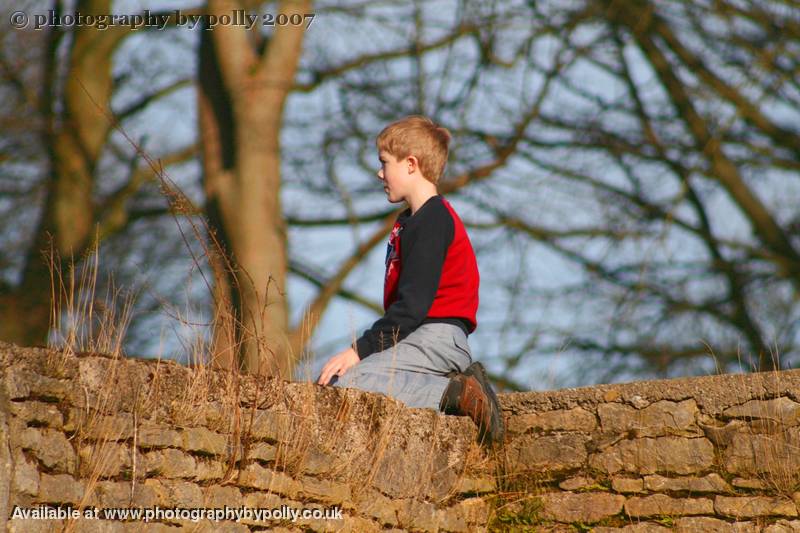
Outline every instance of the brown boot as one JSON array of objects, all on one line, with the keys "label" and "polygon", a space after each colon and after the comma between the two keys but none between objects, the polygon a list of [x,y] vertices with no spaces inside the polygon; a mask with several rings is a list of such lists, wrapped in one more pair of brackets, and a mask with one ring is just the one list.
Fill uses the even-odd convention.
[{"label": "brown boot", "polygon": [[451,379],[440,403],[440,410],[447,414],[463,416],[469,416],[477,425],[479,433],[479,442],[488,445],[503,442],[505,430],[497,399],[488,381],[485,371],[480,363],[474,363],[462,374],[458,374]]}]

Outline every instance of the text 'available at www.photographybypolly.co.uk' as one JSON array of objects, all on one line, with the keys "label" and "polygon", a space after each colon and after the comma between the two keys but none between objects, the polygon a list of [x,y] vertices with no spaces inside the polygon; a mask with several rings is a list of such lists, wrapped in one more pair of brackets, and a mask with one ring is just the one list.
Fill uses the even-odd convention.
[{"label": "text 'available at www.photographybypolly.co.uk'", "polygon": [[25,507],[15,506],[11,515],[11,519],[44,520],[94,519],[101,520],[132,521],[149,522],[167,520],[188,520],[194,522],[204,520],[215,521],[256,522],[313,520],[343,520],[342,510],[338,507],[322,508],[295,508],[285,505],[273,508],[230,507],[211,508],[146,507],[112,508],[85,507],[80,509],[71,507],[57,507],[41,505],[34,507]]}]

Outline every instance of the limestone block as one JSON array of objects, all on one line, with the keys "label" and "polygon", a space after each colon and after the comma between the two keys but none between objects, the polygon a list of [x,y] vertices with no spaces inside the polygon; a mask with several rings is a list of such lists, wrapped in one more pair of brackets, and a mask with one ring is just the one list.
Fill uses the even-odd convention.
[{"label": "limestone block", "polygon": [[714,513],[714,504],[712,500],[707,498],[674,498],[661,494],[657,494],[650,496],[629,498],[625,503],[624,507],[626,514],[634,518],[661,516],[678,516],[712,514]]},{"label": "limestone block", "polygon": [[93,486],[92,497],[91,501],[93,506],[102,508],[117,507],[127,507],[131,506],[132,487],[130,482],[99,481]]},{"label": "limestone block", "polygon": [[209,401],[203,405],[203,413],[205,421],[205,425],[216,430],[223,431],[229,428],[232,418],[233,411],[232,406],[224,404],[218,401]]},{"label": "limestone block", "polygon": [[659,492],[676,491],[721,493],[732,492],[732,488],[722,477],[715,473],[711,473],[703,477],[684,477],[670,478],[657,475],[652,475],[644,477],[644,485],[647,490]]},{"label": "limestone block", "polygon": [[17,417],[24,421],[26,425],[45,425],[54,429],[61,429],[63,426],[64,416],[55,404],[37,401],[26,401],[24,402],[9,402],[10,412]]},{"label": "limestone block", "polygon": [[244,506],[255,509],[256,508],[278,508],[283,505],[287,505],[291,507],[301,507],[302,504],[294,501],[286,499],[277,494],[266,492],[243,492],[244,497],[243,502]]},{"label": "limestone block", "polygon": [[763,490],[767,488],[766,484],[763,480],[759,479],[749,478],[734,478],[731,483],[734,487],[738,488],[756,490]]},{"label": "limestone block", "polygon": [[80,428],[83,437],[94,440],[107,441],[118,441],[130,439],[133,435],[134,431],[133,416],[129,413],[122,412],[112,415],[105,415],[94,412],[83,418],[83,424]]},{"label": "limestone block", "polygon": [[65,520],[50,520],[30,519],[14,518],[9,520],[6,525],[6,531],[9,533],[55,533],[64,531],[65,527]]},{"label": "limestone block", "polygon": [[715,518],[707,517],[686,517],[677,519],[674,523],[674,533],[756,533],[760,531],[760,528],[751,522],[729,522]]},{"label": "limestone block", "polygon": [[156,425],[146,425],[138,429],[137,436],[137,445],[141,448],[149,449],[153,448],[180,447],[183,443],[180,433],[166,426]]},{"label": "limestone block", "polygon": [[244,430],[254,439],[262,439],[274,442],[289,442],[291,439],[291,418],[288,414],[259,409],[253,416],[252,424]]},{"label": "limestone block", "polygon": [[529,434],[512,440],[506,447],[510,471],[522,472],[530,470],[541,470],[555,471],[579,468],[585,465],[587,458],[587,452],[586,445],[589,441],[589,437],[581,434],[559,434],[539,436]]},{"label": "limestone block", "polygon": [[149,477],[160,477],[169,479],[176,478],[193,478],[197,472],[197,463],[194,457],[180,450],[172,448],[167,448],[144,453],[143,467]]},{"label": "limestone block", "polygon": [[699,413],[695,400],[691,399],[681,402],[661,401],[656,402],[642,409],[637,409],[621,403],[603,403],[598,406],[598,413],[603,431],[609,433],[624,433],[635,430],[637,437],[654,437],[668,435],[675,435],[692,436],[702,434],[696,422]]},{"label": "limestone block", "polygon": [[88,416],[85,408],[70,407],[66,410],[66,414],[62,429],[67,432],[76,432],[85,426]]},{"label": "limestone block", "polygon": [[204,457],[196,458],[196,467],[194,479],[197,481],[212,481],[221,480],[225,474],[227,467],[223,462]]},{"label": "limestone block", "polygon": [[438,500],[447,496],[455,486],[461,473],[456,465],[448,465],[449,454],[430,449],[430,445],[424,445],[422,440],[415,440],[411,446],[405,449],[392,445],[377,458],[371,482],[372,487],[391,497],[400,498],[427,498]]},{"label": "limestone block", "polygon": [[576,476],[574,477],[568,478],[560,482],[558,486],[563,490],[569,491],[573,491],[583,489],[596,484],[597,482],[594,478],[590,477],[580,476]]},{"label": "limestone block", "polygon": [[740,405],[730,407],[724,410],[723,414],[727,417],[732,418],[755,419],[768,419],[787,426],[791,426],[800,424],[800,403],[794,401],[787,397],[781,397],[776,399],[766,400],[750,400]]},{"label": "limestone block", "polygon": [[[72,446],[61,431],[45,428],[31,428],[24,429],[19,435],[16,444],[23,449],[30,450],[33,454],[44,466],[52,471],[71,473],[75,473],[77,462],[77,456]],[[14,445],[14,436],[11,434],[12,446]]]},{"label": "limestone block", "polygon": [[594,414],[580,407],[569,409],[557,410],[535,413],[529,413],[508,417],[507,428],[509,434],[515,434],[523,433],[529,430],[544,431],[570,431],[592,433],[597,427],[597,420]]},{"label": "limestone block", "polygon": [[593,523],[620,513],[623,507],[625,500],[624,496],[605,493],[593,493],[589,492],[583,493],[560,492],[542,494],[536,497],[542,502],[542,517],[560,522],[571,523],[576,522]]},{"label": "limestone block", "polygon": [[800,471],[800,453],[796,453],[800,445],[800,428],[794,427],[776,435],[751,434],[745,431],[734,435],[730,444],[725,450],[723,456],[724,465],[727,471],[742,476],[752,476],[763,473],[780,475],[784,473],[789,474]]},{"label": "limestone block", "polygon": [[483,525],[487,523],[490,512],[490,506],[485,499],[478,497],[462,500],[457,506],[467,522],[474,525]]},{"label": "limestone block", "polygon": [[644,480],[640,478],[630,478],[614,477],[612,480],[612,488],[615,492],[624,493],[640,493],[644,491]]},{"label": "limestone block", "polygon": [[153,507],[159,504],[157,496],[152,487],[139,482],[133,483],[130,481],[99,481],[90,485],[92,492],[87,502],[88,506],[104,508],[115,507]]},{"label": "limestone block", "polygon": [[[78,454],[80,461],[80,472],[82,476],[96,476],[100,478],[107,478],[116,477],[124,471],[130,471],[133,467],[131,446],[127,444],[113,441],[88,441],[80,446]],[[145,462],[143,454],[137,453],[137,467],[141,469],[136,475],[141,478],[145,471],[143,467]]]},{"label": "limestone block", "polygon": [[[301,468],[304,473],[315,475],[325,475],[343,466],[343,462],[347,462],[342,458],[328,453],[311,446],[307,450],[302,459],[302,463]],[[259,446],[270,447],[271,445],[264,443],[258,443]]]},{"label": "limestone block", "polygon": [[482,477],[465,477],[459,478],[454,491],[459,494],[476,494],[492,492],[496,489],[496,484],[494,478],[487,476]]},{"label": "limestone block", "polygon": [[672,530],[669,528],[654,522],[639,522],[641,523],[632,524],[621,527],[599,527],[591,529],[592,533],[666,533]]},{"label": "limestone block", "polygon": [[714,457],[713,446],[707,438],[684,438],[671,437],[645,438],[624,440],[598,453],[592,455],[589,462],[592,467],[611,474],[623,471],[642,474],[652,474],[657,472],[689,474],[707,469],[712,465]]},{"label": "limestone block", "polygon": [[769,516],[781,516],[796,517],[798,514],[795,504],[791,499],[780,497],[758,496],[744,496],[740,497],[730,496],[716,496],[714,504],[716,513],[721,515],[728,516],[735,518],[749,518]]},{"label": "limestone block", "polygon": [[448,508],[439,511],[439,525],[443,530],[450,531],[461,531],[470,532],[478,530],[487,523],[489,516],[490,509],[488,504],[481,498],[476,497],[464,500]]},{"label": "limestone block", "polygon": [[249,465],[244,469],[240,473],[238,485],[242,487],[253,488],[267,491],[293,497],[301,490],[301,486],[297,481],[286,475],[263,467],[255,463]]},{"label": "limestone block", "polygon": [[716,421],[711,420],[710,423],[700,423],[700,427],[707,438],[716,445],[721,447],[725,447],[729,446],[734,437],[746,427],[746,424],[740,420],[733,420],[726,424],[721,426],[716,424]]},{"label": "limestone block", "polygon": [[763,529],[763,533],[796,533],[800,532],[800,521],[798,520],[788,521],[790,520],[781,519],[783,520],[779,520],[773,524],[767,526]]},{"label": "limestone block", "polygon": [[39,486],[39,494],[36,500],[42,503],[59,504],[67,504],[78,505],[84,497],[86,487],[84,481],[74,479],[71,475],[63,474],[53,475],[45,474],[41,474]]},{"label": "limestone block", "polygon": [[431,503],[421,501],[414,499],[404,499],[399,502],[397,507],[398,515],[398,520],[401,526],[407,529],[412,529],[426,531],[436,531],[439,527],[439,519],[436,507]]},{"label": "limestone block", "polygon": [[376,491],[371,489],[367,489],[359,492],[353,496],[354,506],[358,513],[374,519],[379,523],[385,526],[395,526],[399,525],[397,514],[398,506],[397,501],[390,499]]},{"label": "limestone block", "polygon": [[200,507],[203,502],[203,495],[199,486],[193,483],[179,480],[164,480],[146,479],[143,486],[151,488],[160,506],[189,508],[190,507]]},{"label": "limestone block", "polygon": [[320,531],[329,531],[333,530],[344,533],[375,533],[382,532],[380,525],[373,521],[362,517],[355,516],[351,516],[344,514],[342,520],[322,520],[319,524],[321,527]]},{"label": "limestone block", "polygon": [[187,451],[196,452],[211,455],[221,456],[226,454],[227,446],[227,439],[222,435],[202,427],[194,427],[183,430],[180,434],[183,448]]},{"label": "limestone block", "polygon": [[274,461],[276,456],[277,450],[274,445],[263,442],[257,442],[252,445],[248,453],[248,458],[267,462]]},{"label": "limestone block", "polygon": [[300,480],[301,488],[301,494],[311,499],[328,503],[341,505],[346,503],[350,504],[352,497],[351,489],[349,485],[332,481],[305,476]]},{"label": "limestone block", "polygon": [[204,504],[206,507],[221,508],[225,506],[232,507],[240,507],[242,504],[242,492],[236,487],[228,485],[223,486],[217,485],[211,485],[205,489],[205,497]]},{"label": "limestone block", "polygon": [[[198,522],[184,521],[181,525],[180,531],[190,531],[193,533],[249,533],[250,529],[245,524],[228,521],[216,521],[202,520]],[[147,533],[151,532],[148,528]]]},{"label": "limestone block", "polygon": [[40,475],[36,464],[32,461],[28,460],[21,451],[18,449],[13,451],[12,455],[13,465],[12,488],[13,493],[34,496],[39,493],[39,485]]},{"label": "limestone block", "polygon": [[35,373],[27,369],[19,367],[13,367],[4,369],[3,388],[9,400],[16,400],[30,398],[58,401],[71,399],[71,381],[52,378]]},{"label": "limestone block", "polygon": [[752,434],[753,433],[776,434],[781,432],[788,427],[786,424],[770,419],[751,419],[746,424]]},{"label": "limestone block", "polygon": [[465,519],[456,506],[451,508],[439,510],[437,519],[440,530],[452,532],[469,532],[474,525],[469,524]]}]

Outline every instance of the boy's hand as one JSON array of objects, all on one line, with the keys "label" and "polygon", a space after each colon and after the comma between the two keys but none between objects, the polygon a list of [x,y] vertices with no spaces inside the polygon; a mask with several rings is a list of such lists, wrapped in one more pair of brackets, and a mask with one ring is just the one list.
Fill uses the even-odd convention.
[{"label": "boy's hand", "polygon": [[352,367],[360,361],[358,353],[351,347],[331,357],[327,362],[323,368],[318,381],[319,385],[327,385],[333,376],[342,376]]}]

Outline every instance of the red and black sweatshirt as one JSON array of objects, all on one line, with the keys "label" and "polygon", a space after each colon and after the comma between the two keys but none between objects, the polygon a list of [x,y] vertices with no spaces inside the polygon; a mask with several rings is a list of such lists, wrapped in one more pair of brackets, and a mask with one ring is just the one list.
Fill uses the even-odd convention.
[{"label": "red and black sweatshirt", "polygon": [[399,215],[392,230],[387,247],[384,289],[384,316],[375,322],[355,343],[355,349],[361,359],[390,347],[406,337],[423,323],[444,322],[460,326],[468,335],[477,328],[476,316],[478,305],[479,273],[474,252],[463,224],[450,203],[441,194],[430,198],[412,216],[410,207]]}]

